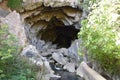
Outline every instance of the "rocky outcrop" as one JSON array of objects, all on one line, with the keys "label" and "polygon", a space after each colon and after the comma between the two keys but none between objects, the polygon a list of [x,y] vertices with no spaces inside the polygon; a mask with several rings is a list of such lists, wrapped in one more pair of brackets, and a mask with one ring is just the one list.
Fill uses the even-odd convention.
[{"label": "rocky outcrop", "polygon": [[[78,4],[77,0],[24,0],[24,4],[23,8],[20,12],[20,13],[25,24],[26,25],[24,25],[27,38],[29,43],[35,46],[40,53],[41,54],[44,56],[48,56],[52,55],[52,59],[53,57],[59,64],[64,65],[66,64],[66,62],[63,57],[62,60],[64,61],[58,62],[61,61],[57,58],[56,60],[56,56],[59,57],[60,55],[64,55],[60,52],[61,50],[62,49],[58,50],[56,49],[63,48],[69,48],[74,40],[77,39],[77,34],[79,31],[80,26],[79,24],[82,13],[82,9],[81,11],[78,7],[77,8]],[[79,60],[77,51],[72,51],[76,49],[74,49],[72,50],[73,47],[72,46],[69,50],[65,50],[68,52],[62,52],[71,58],[69,60],[73,62],[72,63],[75,63],[75,66],[76,66],[76,63],[75,62],[77,62],[76,60],[78,60]],[[73,55],[74,57],[75,61],[73,61]]]},{"label": "rocky outcrop", "polygon": [[25,29],[28,41],[29,41],[29,43],[35,46],[40,50],[42,45],[45,43],[49,43],[56,44],[56,48],[60,48],[64,47],[66,48],[70,47],[71,44],[73,40],[75,40],[77,38],[77,34],[79,31],[80,25],[79,25],[81,14],[82,16],[82,10],[81,10],[77,7],[78,3],[77,0],[24,0],[24,4],[23,8],[20,12],[21,16],[25,23]]},{"label": "rocky outcrop", "polygon": [[[78,6],[79,1],[77,0],[23,0],[25,8],[27,9],[31,9],[32,6],[32,10],[33,9],[37,7],[42,5],[42,4],[46,6],[46,7],[50,7],[48,6],[52,7],[56,7],[69,6],[74,7],[74,8]],[[36,4],[36,5],[35,6],[35,4]]]},{"label": "rocky outcrop", "polygon": [[[0,17],[2,17],[1,20],[1,24],[7,24],[8,26],[9,32],[13,34],[14,34],[18,41],[18,45],[23,46],[25,46],[27,43],[27,39],[25,33],[24,27],[22,22],[21,19],[20,14],[15,11],[14,11],[10,13],[8,12],[7,12],[2,16]],[[2,13],[1,11],[0,13]],[[7,14],[8,14],[8,15],[7,16]]]},{"label": "rocky outcrop", "polygon": [[[70,72],[75,72],[79,62],[79,59],[77,51],[78,51],[78,47],[77,40],[75,43],[74,40],[77,39],[77,33],[79,32],[80,26],[80,21],[82,13],[82,10],[78,8],[78,4],[77,0],[24,0],[24,5],[22,9],[22,10],[19,11],[25,24],[24,25],[28,41],[31,45],[35,46],[41,56],[46,58],[46,59],[50,65],[53,70],[56,71],[66,70]],[[74,47],[76,48],[73,48]],[[40,77],[40,74],[39,75]]]}]

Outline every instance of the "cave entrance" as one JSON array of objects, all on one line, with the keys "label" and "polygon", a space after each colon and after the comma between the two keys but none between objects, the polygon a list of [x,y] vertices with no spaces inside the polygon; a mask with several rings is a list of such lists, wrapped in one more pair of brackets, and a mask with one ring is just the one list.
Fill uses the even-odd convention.
[{"label": "cave entrance", "polygon": [[77,40],[77,34],[79,31],[79,30],[75,28],[75,27],[71,25],[69,26],[65,26],[62,22],[57,19],[54,19],[49,22],[50,23],[48,27],[47,25],[47,28],[39,31],[39,35],[41,35],[41,40],[44,40],[46,42],[52,42],[52,44],[57,44],[57,48],[62,48],[62,47],[66,48],[70,47],[70,46],[73,40],[74,41],[76,38]]}]

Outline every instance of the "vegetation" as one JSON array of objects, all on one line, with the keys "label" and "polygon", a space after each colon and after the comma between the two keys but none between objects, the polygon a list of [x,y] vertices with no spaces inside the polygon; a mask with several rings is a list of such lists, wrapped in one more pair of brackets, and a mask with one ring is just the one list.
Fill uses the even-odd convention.
[{"label": "vegetation", "polygon": [[17,10],[22,8],[22,0],[8,0],[8,7],[10,7],[12,9],[17,9]]},{"label": "vegetation", "polygon": [[[93,5],[95,3],[99,2],[101,0],[83,0],[82,4],[81,2],[80,5],[86,12],[89,12],[90,11],[89,7]],[[82,0],[77,0],[80,1]]]},{"label": "vegetation", "polygon": [[36,69],[32,69],[31,65],[27,64],[26,61],[19,59],[21,58],[17,55],[19,55],[19,51],[20,47],[17,45],[17,41],[15,37],[13,36],[15,35],[10,34],[8,31],[8,27],[5,23],[4,25],[0,26],[0,80],[35,80],[35,72],[34,70]]},{"label": "vegetation", "polygon": [[107,71],[110,71],[111,73],[119,71],[120,72],[119,68],[120,66],[120,0],[102,0],[97,4],[93,4],[95,5],[91,6],[92,10],[88,16],[88,18],[87,19],[82,21],[82,27],[80,32],[79,33],[79,38],[82,38],[83,42],[83,43],[89,52],[89,56],[94,60],[96,60],[100,63],[102,68]]}]

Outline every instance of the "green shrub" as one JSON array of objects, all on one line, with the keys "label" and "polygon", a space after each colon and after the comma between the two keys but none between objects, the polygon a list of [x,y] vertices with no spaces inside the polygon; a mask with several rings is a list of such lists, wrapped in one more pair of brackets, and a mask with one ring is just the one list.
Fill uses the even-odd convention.
[{"label": "green shrub", "polygon": [[1,73],[4,73],[4,66],[7,66],[5,65],[8,59],[11,58],[12,58],[12,52],[16,52],[16,49],[17,47],[11,45],[14,45],[15,39],[13,35],[9,35],[11,34],[7,31],[7,25],[3,24],[5,25],[0,26],[0,74],[1,72],[0,78],[5,76],[6,75]]},{"label": "green shrub", "polygon": [[83,38],[82,39],[84,43],[83,43],[89,52],[89,56],[94,60],[96,60],[100,63],[102,68],[105,70],[112,72],[114,72],[119,71],[120,63],[120,1],[118,0],[103,0],[98,3],[99,4],[94,4],[92,7],[93,10],[90,13],[87,19],[82,21],[82,26],[81,30],[79,34],[79,38]]},{"label": "green shrub", "polygon": [[8,0],[8,7],[10,7],[12,9],[17,9],[17,10],[22,8],[22,0]]},{"label": "green shrub", "polygon": [[10,34],[8,30],[8,26],[5,24],[4,24],[0,26],[0,80],[35,80],[35,69],[32,69],[32,66],[26,63],[27,62],[22,59],[20,59],[19,52],[20,48],[17,44],[17,41],[14,35]]},{"label": "green shrub", "polygon": [[89,7],[96,3],[97,3],[101,0],[78,0],[79,2],[82,1],[84,1],[80,3],[81,8],[82,8],[87,12],[91,11],[90,10]]}]

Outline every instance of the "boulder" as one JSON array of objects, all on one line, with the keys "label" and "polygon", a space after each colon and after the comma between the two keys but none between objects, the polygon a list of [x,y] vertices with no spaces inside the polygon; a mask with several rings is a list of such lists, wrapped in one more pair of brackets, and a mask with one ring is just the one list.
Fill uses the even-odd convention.
[{"label": "boulder", "polygon": [[85,62],[81,62],[80,66],[78,68],[76,73],[78,73],[76,74],[82,77],[86,80],[108,80],[103,77],[97,72],[89,67]]},{"label": "boulder", "polygon": [[52,56],[52,58],[60,64],[63,65],[65,65],[67,62],[66,58],[61,54],[59,53],[53,53]]},{"label": "boulder", "polygon": [[75,72],[75,64],[73,63],[68,63],[62,68],[65,69],[70,72]]},{"label": "boulder", "polygon": [[78,66],[79,62],[83,60],[82,56],[78,54],[79,52],[81,41],[80,39],[75,39],[77,40],[73,41],[71,45],[68,49],[68,51],[71,62],[75,64],[75,66]]},{"label": "boulder", "polygon": [[22,53],[21,51],[21,56],[26,56],[24,57],[32,58],[37,57],[39,53],[38,52],[36,48],[34,47],[36,46],[31,45],[27,45],[29,46],[24,47]]},{"label": "boulder", "polygon": [[25,33],[24,27],[22,23],[22,21],[20,15],[20,14],[15,11],[14,11],[10,13],[3,19],[2,20],[1,22],[4,24],[7,24],[10,32],[11,33],[16,36],[16,37],[18,41],[18,45],[23,46],[25,46],[27,43],[27,39]]},{"label": "boulder", "polygon": [[62,48],[57,50],[59,51],[59,52],[63,54],[63,56],[69,56],[68,51],[68,49],[66,48]]}]

